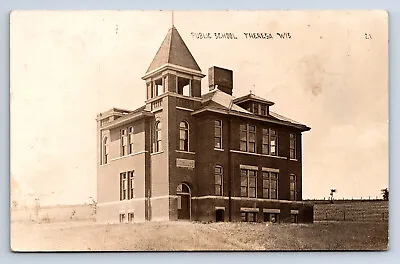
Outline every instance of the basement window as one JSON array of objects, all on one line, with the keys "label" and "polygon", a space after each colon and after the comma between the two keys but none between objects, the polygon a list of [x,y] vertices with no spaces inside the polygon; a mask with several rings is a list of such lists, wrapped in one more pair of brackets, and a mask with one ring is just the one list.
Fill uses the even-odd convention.
[{"label": "basement window", "polygon": [[120,215],[119,213],[119,219],[120,223],[124,223],[126,218],[126,217],[125,213],[121,213]]}]

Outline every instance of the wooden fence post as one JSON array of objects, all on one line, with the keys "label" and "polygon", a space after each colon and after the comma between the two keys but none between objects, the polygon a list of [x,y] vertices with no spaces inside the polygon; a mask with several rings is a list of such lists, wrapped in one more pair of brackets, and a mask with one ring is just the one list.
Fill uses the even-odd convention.
[{"label": "wooden fence post", "polygon": [[346,220],[345,209],[343,212],[343,220],[345,221]]}]

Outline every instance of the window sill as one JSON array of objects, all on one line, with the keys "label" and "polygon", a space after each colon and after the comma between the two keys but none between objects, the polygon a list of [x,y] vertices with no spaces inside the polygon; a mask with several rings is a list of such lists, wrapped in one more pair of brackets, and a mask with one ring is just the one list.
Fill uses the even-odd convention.
[{"label": "window sill", "polygon": [[267,157],[274,158],[283,159],[287,159],[287,157],[276,156],[274,155],[261,154],[252,152],[248,152],[235,150],[230,150],[231,152],[243,154],[253,155],[258,156]]},{"label": "window sill", "polygon": [[138,155],[144,153],[148,152],[146,151],[138,151],[140,152],[136,152],[131,154],[126,155],[111,159],[110,161],[113,161],[129,157]]},{"label": "window sill", "polygon": [[298,159],[288,159],[291,161],[298,161]]},{"label": "window sill", "polygon": [[158,151],[160,152],[155,152],[150,154],[151,156],[159,154],[164,153],[164,151]]},{"label": "window sill", "polygon": [[178,150],[174,150],[178,153],[190,154],[194,155],[197,153],[194,152],[186,151]]},{"label": "window sill", "polygon": [[214,148],[215,151],[219,151],[224,152],[224,149],[216,148]]}]

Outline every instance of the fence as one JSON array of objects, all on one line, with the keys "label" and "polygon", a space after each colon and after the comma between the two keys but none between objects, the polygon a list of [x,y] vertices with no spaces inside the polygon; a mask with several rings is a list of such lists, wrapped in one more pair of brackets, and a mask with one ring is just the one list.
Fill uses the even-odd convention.
[{"label": "fence", "polygon": [[338,203],[340,202],[332,203],[314,203],[314,220],[317,221],[388,221],[389,215],[388,207],[388,203],[384,201],[378,201],[374,202],[350,202]]}]

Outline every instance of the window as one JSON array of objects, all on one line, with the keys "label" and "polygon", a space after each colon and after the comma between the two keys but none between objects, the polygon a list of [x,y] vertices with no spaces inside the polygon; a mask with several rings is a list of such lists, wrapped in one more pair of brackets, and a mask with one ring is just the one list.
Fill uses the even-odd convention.
[{"label": "window", "polygon": [[129,145],[128,154],[132,154],[134,151],[133,147],[134,141],[133,127],[129,127],[128,132]]},{"label": "window", "polygon": [[292,174],[290,176],[290,181],[289,185],[290,189],[290,195],[289,199],[292,200],[296,200],[297,196],[296,185],[296,175]]},{"label": "window", "polygon": [[102,149],[103,153],[102,160],[102,164],[107,164],[108,162],[109,152],[108,139],[106,136],[103,140],[103,144]]},{"label": "window", "polygon": [[265,211],[264,216],[264,222],[270,222],[275,223],[279,222],[279,213],[266,213]]},{"label": "window", "polygon": [[120,173],[120,200],[126,200],[128,196],[127,197],[128,188],[128,184],[126,172],[122,172],[124,173]]},{"label": "window", "polygon": [[131,212],[129,213],[128,214],[128,222],[133,222],[134,218],[134,214],[135,213]]},{"label": "window", "polygon": [[254,114],[258,114],[258,109],[259,111],[258,106],[260,106],[256,103],[253,103],[252,106],[252,111]]},{"label": "window", "polygon": [[290,133],[290,159],[296,159],[296,135],[292,133]]},{"label": "window", "polygon": [[125,213],[120,213],[119,215],[119,219],[120,223],[124,223],[126,218],[126,217]]},{"label": "window", "polygon": [[220,120],[215,120],[215,126],[214,141],[215,143],[214,148],[218,149],[222,149],[222,121]]},{"label": "window", "polygon": [[191,96],[191,80],[189,79],[184,78],[180,77],[177,77],[177,90],[178,94],[179,94],[187,96]]},{"label": "window", "polygon": [[179,132],[180,130],[179,146],[179,150],[185,151],[189,151],[189,126],[187,122],[186,121],[182,121],[181,123],[180,121]]},{"label": "window", "polygon": [[257,192],[256,188],[257,184],[257,171],[255,170],[241,169],[241,196],[244,197],[256,198],[256,194]]},{"label": "window", "polygon": [[252,125],[242,125],[244,124],[240,125],[240,150],[243,151],[255,153],[256,151],[256,127]]},{"label": "window", "polygon": [[291,214],[291,223],[298,223],[298,215],[296,214]]},{"label": "window", "polygon": [[241,212],[241,221],[244,222],[257,222],[257,212]]},{"label": "window", "polygon": [[263,129],[262,132],[262,154],[272,155],[277,156],[278,154],[278,139],[277,130],[273,129]]},{"label": "window", "polygon": [[274,172],[270,172],[264,171],[262,172],[263,192],[263,198],[270,199],[277,199],[278,195],[277,196],[278,184],[278,173]]},{"label": "window", "polygon": [[158,121],[155,123],[155,127],[154,144],[154,152],[160,152],[162,147],[161,144],[162,141],[161,140],[162,133],[161,128],[161,123],[162,122]]},{"label": "window", "polygon": [[134,199],[134,171],[127,171],[129,172],[124,172],[120,173],[120,200]]},{"label": "window", "polygon": [[224,195],[223,194],[223,168],[220,166],[215,166],[215,173],[214,171],[215,179],[215,195],[220,196]]},{"label": "window", "polygon": [[270,153],[268,154],[276,156],[278,155],[278,141],[277,130],[274,129],[270,129],[269,133],[270,138],[269,142],[270,146]]},{"label": "window", "polygon": [[127,141],[128,141],[127,133],[126,129],[122,129],[121,132],[121,156],[123,156],[127,155],[127,143],[128,145]]},{"label": "window", "polygon": [[262,129],[262,154],[267,154],[268,156],[269,152],[269,129]]},{"label": "window", "polygon": [[267,115],[267,111],[266,106],[262,104],[260,108],[261,111],[260,112],[261,115],[266,116]]},{"label": "window", "polygon": [[129,188],[129,199],[133,199],[135,195],[134,190],[134,171],[130,171],[128,172]]}]

